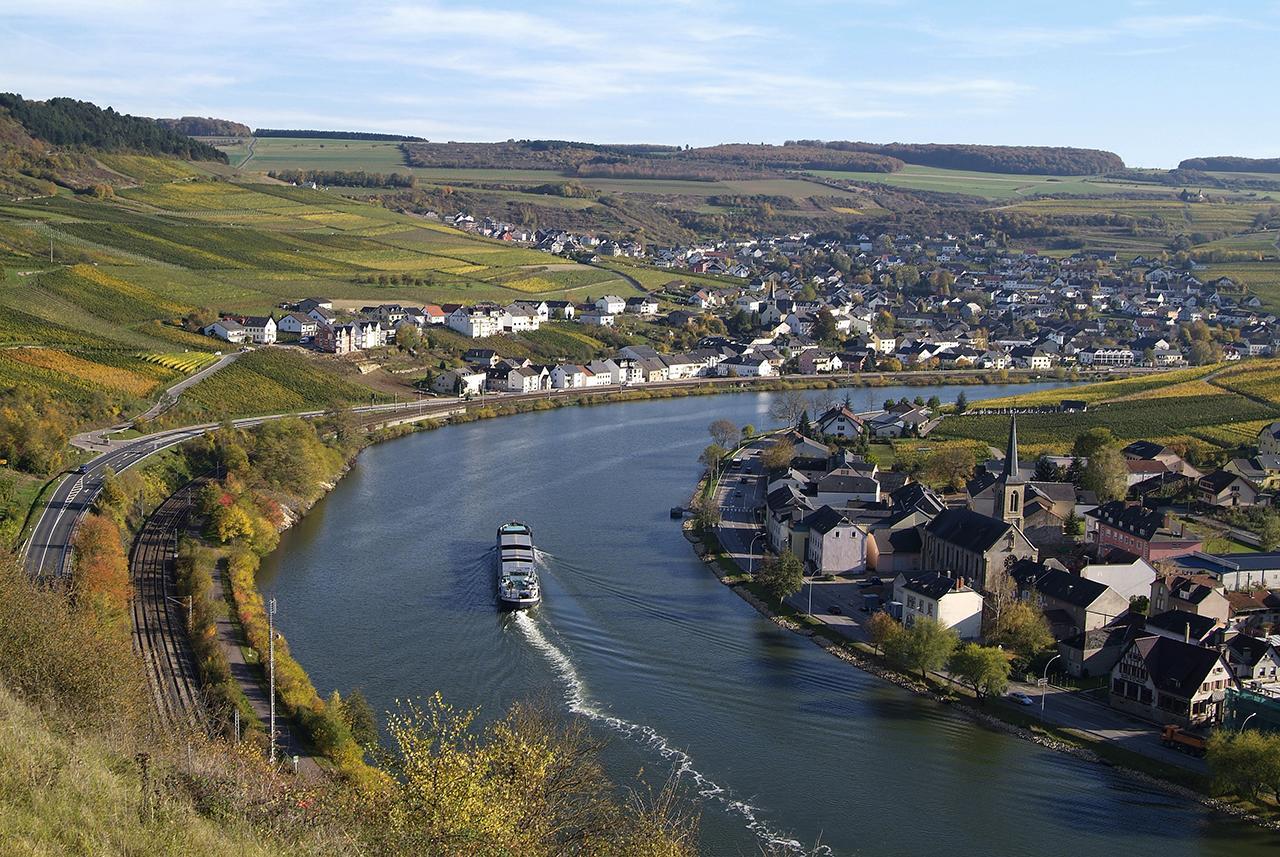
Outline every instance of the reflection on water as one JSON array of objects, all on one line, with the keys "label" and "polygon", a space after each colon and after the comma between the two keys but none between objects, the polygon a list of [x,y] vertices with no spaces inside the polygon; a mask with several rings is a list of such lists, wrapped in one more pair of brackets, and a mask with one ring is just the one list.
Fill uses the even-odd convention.
[{"label": "reflection on water", "polygon": [[[281,549],[264,563],[263,587],[280,600],[280,624],[320,690],[361,688],[376,708],[389,710],[397,699],[441,692],[454,706],[481,707],[481,717],[496,717],[515,700],[555,698],[569,716],[587,717],[611,740],[603,761],[618,783],[662,783],[673,766],[701,808],[703,849],[710,855],[759,854],[764,847],[810,851],[819,840],[835,854],[1070,855],[1160,849],[1161,857],[1267,854],[1280,840],[1208,814],[1202,807],[1148,791],[1106,770],[982,728],[941,706],[862,673],[769,622],[727,590],[698,562],[666,510],[685,501],[699,470],[696,460],[713,418],[767,427],[770,394],[743,394],[557,410],[459,426],[400,439],[369,449],[334,492],[282,539]],[[515,518],[531,524],[541,555],[544,603],[515,617],[494,610],[492,537],[496,523]],[[875,402],[920,390],[875,389]],[[951,401],[955,390],[925,391]]]}]

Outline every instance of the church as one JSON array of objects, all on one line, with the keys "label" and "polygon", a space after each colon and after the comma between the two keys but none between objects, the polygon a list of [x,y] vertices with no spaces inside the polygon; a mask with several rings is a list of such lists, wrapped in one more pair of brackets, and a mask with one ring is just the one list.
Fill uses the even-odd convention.
[{"label": "church", "polygon": [[1033,480],[1034,468],[1024,469],[1019,459],[1016,415],[1011,417],[1005,456],[998,473],[984,467],[966,485],[968,509],[1015,526],[1040,548],[1063,541],[1065,523],[1077,503],[1076,485],[1068,483]]}]

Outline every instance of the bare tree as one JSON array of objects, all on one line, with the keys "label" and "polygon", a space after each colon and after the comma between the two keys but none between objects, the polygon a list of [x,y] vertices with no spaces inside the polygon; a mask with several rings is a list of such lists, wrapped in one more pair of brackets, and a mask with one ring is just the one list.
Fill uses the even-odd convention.
[{"label": "bare tree", "polygon": [[769,413],[771,417],[782,422],[789,427],[796,426],[801,416],[808,409],[808,402],[803,392],[798,390],[787,390],[780,393],[770,406]]},{"label": "bare tree", "polygon": [[737,446],[740,436],[740,430],[732,421],[725,419],[717,419],[710,424],[708,430],[715,443],[726,449],[732,449]]}]

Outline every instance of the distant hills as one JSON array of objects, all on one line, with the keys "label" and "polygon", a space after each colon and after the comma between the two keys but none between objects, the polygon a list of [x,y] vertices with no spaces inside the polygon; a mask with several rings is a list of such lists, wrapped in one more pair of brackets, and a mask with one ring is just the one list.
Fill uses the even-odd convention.
[{"label": "distant hills", "polygon": [[802,140],[788,141],[787,146],[820,147],[842,151],[860,152],[894,158],[906,163],[939,168],[1013,174],[1088,175],[1101,174],[1124,169],[1126,164],[1117,154],[1102,150],[1067,147],[984,145],[970,144],[918,144],[900,143],[878,144],[862,142]]},{"label": "distant hills", "polygon": [[1192,158],[1181,161],[1178,168],[1184,170],[1235,172],[1280,173],[1280,158],[1260,159],[1235,156],[1213,156]]}]

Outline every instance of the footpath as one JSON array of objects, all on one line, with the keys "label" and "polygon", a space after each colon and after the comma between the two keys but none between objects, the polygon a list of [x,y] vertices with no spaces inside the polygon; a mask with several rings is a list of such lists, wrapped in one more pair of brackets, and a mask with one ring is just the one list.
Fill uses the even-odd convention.
[{"label": "footpath", "polygon": [[[231,674],[255,714],[266,728],[270,721],[270,698],[265,664],[249,663],[245,657],[245,652],[252,651],[240,625],[228,617],[220,617],[216,623],[217,637],[229,665]],[[309,778],[317,778],[323,773],[316,757],[312,755],[300,739],[287,714],[277,704],[276,731],[277,751],[286,769],[292,765],[295,756],[298,761],[298,773]],[[220,560],[215,566],[212,576],[215,591],[221,591],[228,605],[229,614],[233,612],[230,583],[226,576],[226,561]]]}]

